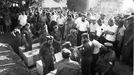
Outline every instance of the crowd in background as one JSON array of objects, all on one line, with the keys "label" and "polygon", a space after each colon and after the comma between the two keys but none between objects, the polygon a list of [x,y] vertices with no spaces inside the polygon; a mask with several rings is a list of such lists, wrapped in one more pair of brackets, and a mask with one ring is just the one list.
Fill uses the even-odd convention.
[{"label": "crowd in background", "polygon": [[[14,19],[11,19],[10,13],[8,13],[3,16],[0,15],[1,31],[2,34],[9,32],[10,32],[16,37],[20,39],[21,45],[25,45],[27,51],[32,50],[32,43],[36,42],[40,42],[41,46],[40,50],[40,54],[42,58],[42,61],[45,63],[44,74],[46,74],[53,70],[54,70],[54,64],[53,62],[55,61],[54,54],[59,52],[62,51],[62,55],[64,59],[57,64],[61,65],[57,66],[58,70],[56,74],[57,75],[78,75],[82,73],[82,75],[96,75],[97,72],[101,75],[110,75],[109,73],[111,66],[115,65],[114,64],[114,61],[117,60],[132,67],[133,59],[133,31],[132,33],[134,21],[133,13],[129,15],[125,15],[119,14],[112,16],[106,21],[106,19],[104,19],[108,16],[102,13],[98,15],[100,16],[98,18],[95,14],[88,13],[84,13],[80,12],[70,11],[67,9],[36,9],[32,8],[27,11],[23,11],[15,15],[18,17],[11,17]],[[68,70],[68,72],[66,72],[64,67],[68,68],[75,68],[72,70]],[[3,23],[5,26],[7,31],[3,31]],[[110,65],[110,68],[107,69],[107,68]],[[14,25],[16,22],[16,26]],[[16,53],[18,52],[17,50]],[[73,71],[76,70],[78,71]]]}]

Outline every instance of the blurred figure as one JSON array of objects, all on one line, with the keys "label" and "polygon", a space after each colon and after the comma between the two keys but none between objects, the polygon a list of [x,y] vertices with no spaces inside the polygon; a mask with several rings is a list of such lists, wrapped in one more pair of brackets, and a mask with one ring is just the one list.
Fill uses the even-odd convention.
[{"label": "blurred figure", "polygon": [[122,20],[121,20],[117,23],[119,24],[118,27],[116,37],[116,42],[117,54],[117,58],[120,58],[121,50],[123,39],[124,33],[126,29],[124,25],[124,21]]},{"label": "blurred figure", "polygon": [[62,38],[63,40],[65,26],[64,25],[65,21],[65,17],[61,14],[63,13],[60,13],[58,18],[57,19],[57,23],[59,27],[60,33],[61,31]]},{"label": "blurred figure", "polygon": [[66,40],[66,41],[70,41],[72,45],[73,46],[77,46],[77,30],[73,29],[71,29],[70,32],[71,33],[67,35]]},{"label": "blurred figure", "polygon": [[45,75],[51,71],[55,70],[54,69],[54,62],[55,58],[54,54],[53,41],[53,37],[52,36],[48,36],[46,37],[47,39],[41,46],[39,54],[40,54],[41,59],[43,63],[43,67],[44,69],[43,72],[44,70],[43,75]]},{"label": "blurred figure", "polygon": [[80,50],[81,54],[81,65],[82,75],[91,75],[91,66],[93,58],[92,54],[94,49],[94,45],[93,45],[92,41],[89,40],[89,35],[87,33],[83,33],[85,34],[82,34],[82,38],[83,46],[81,52]]},{"label": "blurred figure", "polygon": [[105,23],[105,15],[104,14],[100,14],[100,18],[99,21],[100,19],[102,23]]},{"label": "blurred figure", "polygon": [[81,34],[85,33],[89,31],[89,23],[86,19],[86,16],[84,14],[83,16],[76,19],[75,21],[76,27],[78,29],[78,33],[77,37],[78,35],[77,40],[77,46],[80,46],[81,44]]},{"label": "blurred figure", "polygon": [[8,14],[5,14],[4,20],[6,28],[6,32],[8,33],[12,30],[10,28],[12,24],[12,23],[10,15],[10,13],[6,13]]},{"label": "blurred figure", "polygon": [[57,67],[57,71],[56,75],[81,75],[80,66],[78,63],[70,59],[71,53],[71,51],[65,48],[62,50],[62,54],[63,60],[59,61],[57,64],[56,69]]},{"label": "blurred figure", "polygon": [[47,25],[43,25],[45,26],[43,27],[40,33],[39,40],[40,44],[41,44],[46,41],[46,36],[50,35],[49,34],[47,29]]},{"label": "blurred figure", "polygon": [[94,39],[96,39],[96,32],[97,28],[96,30],[97,26],[97,25],[95,16],[93,16],[91,17],[90,30],[90,35],[94,36]]},{"label": "blurred figure", "polygon": [[51,22],[49,26],[48,26],[50,34],[54,29],[53,28],[56,24],[57,26],[57,21],[58,15],[57,14],[53,12],[51,16]]},{"label": "blurred figure", "polygon": [[54,40],[53,44],[55,51],[54,49],[54,53],[56,53],[60,51],[60,47],[62,40],[62,36],[60,31],[57,25],[54,26],[54,31],[51,32],[51,34],[54,38]]},{"label": "blurred figure", "polygon": [[66,38],[69,33],[70,35],[70,30],[76,28],[75,25],[75,24],[71,16],[72,15],[68,15],[68,17],[65,23],[65,29],[64,38]]},{"label": "blurred figure", "polygon": [[122,44],[122,48],[120,49],[122,49],[121,54],[121,60],[125,65],[129,65],[132,69],[133,67],[133,37],[134,39],[133,34],[133,30],[134,20],[134,16],[131,16],[127,18],[126,21],[127,21],[126,30],[125,30]]},{"label": "blurred figure", "polygon": [[61,33],[59,29],[58,25],[57,25],[53,27],[54,31],[51,32],[51,35],[55,38],[53,39],[59,43],[61,43],[62,38]]},{"label": "blurred figure", "polygon": [[96,33],[98,41],[99,39],[102,40],[99,38],[103,37],[101,36],[104,31],[106,27],[106,25],[104,25],[104,22],[103,24],[101,20],[98,20],[97,23]]},{"label": "blurred figure", "polygon": [[22,30],[22,36],[24,43],[25,46],[27,51],[30,50],[32,50],[32,38],[33,34],[31,32],[30,28],[30,24],[28,22],[26,25],[22,27],[21,32]]}]

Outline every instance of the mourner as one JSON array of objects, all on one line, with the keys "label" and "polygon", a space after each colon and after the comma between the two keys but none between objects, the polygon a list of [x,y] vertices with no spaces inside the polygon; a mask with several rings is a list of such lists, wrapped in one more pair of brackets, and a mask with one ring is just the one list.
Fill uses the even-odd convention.
[{"label": "mourner", "polygon": [[85,34],[82,34],[82,37],[83,47],[81,51],[81,67],[82,75],[91,75],[91,69],[93,57],[92,54],[95,46],[94,45],[92,42],[92,41],[89,40],[89,35],[87,33],[83,33]]},{"label": "mourner", "polygon": [[57,68],[56,66],[57,70],[56,75],[81,75],[81,72],[80,69],[81,71],[80,66],[78,63],[79,62],[76,62],[70,59],[71,53],[71,51],[65,48],[62,50],[62,54],[63,60],[62,60],[57,63]]},{"label": "mourner", "polygon": [[77,44],[79,47],[81,44],[81,34],[85,33],[89,31],[89,23],[86,19],[86,16],[85,15],[81,15],[83,16],[78,18],[75,20],[76,27],[78,30]]},{"label": "mourner", "polygon": [[[89,5],[95,4],[96,6],[89,8],[82,7],[86,6],[86,1],[80,0],[67,0],[67,8],[61,7],[63,1],[63,5],[65,0],[60,1],[54,0],[46,0],[43,2],[38,2],[38,0],[30,2],[31,1],[22,2],[23,5],[18,1],[13,2],[9,0],[4,1],[0,0],[0,48],[2,43],[6,43],[12,46],[15,52],[21,57],[20,59],[25,62],[26,66],[31,74],[32,74],[38,72],[40,74],[43,70],[43,75],[51,75],[50,73],[54,73],[52,75],[132,75],[133,69],[132,71],[133,65],[133,35],[134,15],[133,10],[126,11],[121,7],[118,11],[118,6],[114,9],[113,7],[117,5],[122,6],[123,4],[118,3],[114,4],[112,0],[112,4],[106,4],[109,2],[101,2],[95,1],[90,3]],[[47,2],[52,1],[51,3],[60,6],[60,8],[50,5],[40,5],[40,3],[49,3]],[[6,51],[1,51],[3,49],[0,49],[0,62],[7,58],[3,58],[3,54]],[[8,69],[2,69],[0,75],[4,73],[9,72]],[[8,64],[5,65],[5,68],[7,68]],[[85,3],[83,6],[81,3]],[[28,8],[22,8],[26,6]],[[109,6],[113,5],[112,8]],[[36,68],[37,71],[35,71],[35,66]],[[72,1],[74,3],[71,5]],[[99,4],[95,3],[93,2],[97,2]],[[0,64],[0,66],[4,66],[3,65]],[[76,2],[82,1],[79,3]],[[81,11],[85,9],[85,11]],[[123,9],[124,11],[120,10]],[[119,2],[121,1],[116,1]],[[101,4],[101,9],[100,7]],[[13,58],[14,60],[14,55]],[[33,70],[34,67],[34,72]]]},{"label": "mourner", "polygon": [[44,67],[43,74],[45,75],[51,71],[55,70],[54,69],[54,62],[55,58],[54,53],[54,49],[52,43],[53,45],[53,39],[55,39],[51,36],[47,36],[46,38],[48,39],[42,44],[40,49],[40,53],[39,53],[42,61],[43,63],[43,67],[44,65],[43,69]]},{"label": "mourner", "polygon": [[26,50],[29,51],[27,50],[32,50],[32,40],[33,42],[32,37],[33,35],[30,29],[30,24],[28,22],[22,29],[22,38],[23,38],[22,42],[24,42],[25,47],[26,45]]}]

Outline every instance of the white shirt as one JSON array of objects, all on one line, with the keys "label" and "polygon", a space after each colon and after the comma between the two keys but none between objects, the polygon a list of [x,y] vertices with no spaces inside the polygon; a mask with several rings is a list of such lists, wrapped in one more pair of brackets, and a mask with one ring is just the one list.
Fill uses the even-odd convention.
[{"label": "white shirt", "polygon": [[57,22],[58,15],[52,15],[51,18],[52,21],[56,21]]},{"label": "white shirt", "polygon": [[114,33],[114,35],[107,34],[105,37],[105,39],[109,41],[113,41],[113,43],[116,39],[116,34],[118,26],[114,24],[113,26],[109,26],[109,24],[106,28],[106,31],[109,31]]},{"label": "white shirt", "polygon": [[81,31],[88,31],[89,25],[89,23],[86,19],[85,22],[82,22],[81,18],[82,19],[81,17],[80,17],[76,19],[75,22],[77,28]]},{"label": "white shirt", "polygon": [[97,27],[97,24],[94,24],[94,26],[92,22],[90,25],[90,32],[95,32]]},{"label": "white shirt", "polygon": [[102,44],[96,40],[93,40],[92,43],[93,43],[95,47],[93,53],[94,54],[98,54],[100,50],[100,49],[102,46]]},{"label": "white shirt", "polygon": [[96,35],[100,37],[101,35],[104,31],[106,27],[107,26],[103,24],[100,26],[101,25],[97,25],[96,31],[97,31]]},{"label": "white shirt", "polygon": [[19,24],[23,26],[27,23],[27,16],[25,15],[19,15],[18,20],[19,20]]},{"label": "white shirt", "polygon": [[63,16],[62,18],[58,18],[57,21],[58,24],[64,24],[65,20],[65,18]]}]

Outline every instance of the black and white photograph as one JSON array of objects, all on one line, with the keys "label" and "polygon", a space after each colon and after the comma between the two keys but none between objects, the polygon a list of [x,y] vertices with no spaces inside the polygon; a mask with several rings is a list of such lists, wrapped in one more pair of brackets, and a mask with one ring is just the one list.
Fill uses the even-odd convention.
[{"label": "black and white photograph", "polygon": [[134,75],[133,65],[134,61],[133,56],[134,56],[133,51],[134,37],[133,33],[134,25],[134,0],[0,0],[0,75]]}]

